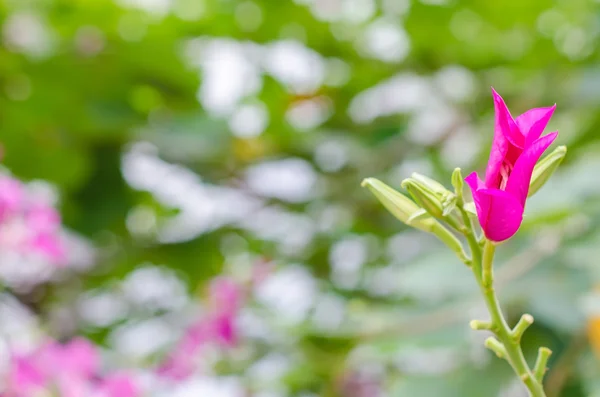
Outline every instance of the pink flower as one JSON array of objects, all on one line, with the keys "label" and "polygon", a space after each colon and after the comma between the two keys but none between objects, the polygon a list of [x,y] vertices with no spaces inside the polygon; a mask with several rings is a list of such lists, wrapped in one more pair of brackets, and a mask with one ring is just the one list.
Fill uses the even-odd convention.
[{"label": "pink flower", "polygon": [[47,381],[46,377],[34,362],[27,357],[21,356],[13,356],[12,361],[12,368],[8,378],[9,389],[20,390],[27,394],[44,388]]},{"label": "pink flower", "polygon": [[127,375],[121,374],[113,374],[102,380],[98,388],[97,393],[98,397],[136,397],[138,394],[138,390],[134,383]]},{"label": "pink flower", "polygon": [[241,305],[242,299],[242,292],[240,286],[232,279],[225,277],[218,277],[211,281],[210,290],[211,303],[212,303],[216,312],[223,313],[235,313]]},{"label": "pink flower", "polygon": [[100,358],[96,346],[87,340],[82,338],[76,338],[71,340],[68,344],[62,345],[57,345],[60,353],[56,355],[59,361],[57,364],[61,367],[61,372],[65,371],[88,378],[94,376],[100,368]]},{"label": "pink flower", "polygon": [[96,347],[87,340],[77,337],[64,345],[51,340],[29,355],[14,355],[8,378],[7,391],[7,397],[29,397],[42,391],[57,390],[61,397],[136,397],[138,392],[131,380],[124,375],[110,375],[103,378],[99,376],[100,358]]},{"label": "pink flower", "polygon": [[230,278],[219,277],[210,282],[210,310],[206,316],[195,321],[191,326],[187,328],[182,338],[170,353],[164,363],[160,365],[157,371],[161,376],[175,380],[182,380],[187,378],[195,371],[197,364],[197,358],[206,344],[221,345],[226,348],[234,346],[237,341],[237,332],[235,320],[243,302],[243,291],[240,285]]},{"label": "pink flower", "polygon": [[8,217],[17,212],[22,205],[25,196],[22,184],[17,180],[0,174],[0,222],[2,222]]},{"label": "pink flower", "polygon": [[492,89],[495,107],[495,126],[493,143],[486,171],[485,181],[480,180],[475,172],[465,178],[471,189],[479,221],[485,235],[489,240],[497,242],[503,241],[513,236],[517,231],[521,224],[532,173],[535,165],[545,150],[550,146],[557,136],[557,132],[551,133],[540,138],[554,111],[556,106],[544,108],[534,108],[513,119],[501,96]]},{"label": "pink flower", "polygon": [[12,251],[21,254],[35,253],[43,256],[54,265],[58,266],[66,263],[66,254],[63,240],[61,236],[61,222],[60,215],[56,209],[28,192],[21,182],[7,175],[0,175],[0,249],[4,251]]}]

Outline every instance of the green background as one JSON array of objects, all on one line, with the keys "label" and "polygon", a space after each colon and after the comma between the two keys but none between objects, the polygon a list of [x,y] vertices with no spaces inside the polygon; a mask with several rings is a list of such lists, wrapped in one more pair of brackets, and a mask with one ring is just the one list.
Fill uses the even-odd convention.
[{"label": "green background", "polygon": [[[588,341],[600,340],[600,331],[588,330],[595,306],[594,287],[599,281],[599,206],[600,4],[590,0],[535,1],[381,0],[174,0],[170,1],[40,0],[4,0],[0,7],[3,39],[0,48],[0,140],[4,166],[23,180],[45,180],[57,186],[65,226],[90,240],[99,250],[96,266],[19,296],[33,306],[50,332],[65,337],[80,332],[110,349],[111,336],[120,325],[161,313],[132,314],[118,323],[92,327],[81,323],[63,335],[51,326],[51,311],[88,290],[109,289],[141,265],[150,263],[173,271],[192,295],[203,293],[208,280],[221,273],[240,273],[258,262],[272,262],[277,272],[291,268],[308,273],[319,294],[300,321],[284,321],[257,298],[247,304],[276,331],[277,338],[243,338],[244,352],[218,361],[215,373],[239,375],[250,391],[276,390],[286,396],[478,396],[515,395],[509,368],[481,347],[485,336],[468,329],[468,320],[484,315],[470,272],[435,240],[405,227],[386,212],[359,182],[372,175],[395,187],[413,171],[422,172],[448,185],[453,167],[483,172],[493,132],[492,86],[502,95],[515,116],[532,107],[558,105],[547,131],[559,130],[558,144],[569,146],[566,161],[550,182],[528,202],[524,226],[514,238],[497,249],[501,300],[512,322],[527,311],[537,319],[524,341],[530,360],[542,342],[554,350],[547,379],[548,396],[600,396],[600,369]],[[269,380],[258,380],[248,368],[272,353],[291,358],[285,371]],[[342,308],[343,319],[328,328],[316,320],[322,297]],[[159,168],[140,168],[128,175],[128,160],[141,156],[161,164]],[[197,226],[170,240],[161,233],[175,221]],[[255,129],[236,111],[244,107],[266,124]],[[284,172],[281,181],[264,173],[263,163]],[[242,202],[224,199],[220,187],[244,196]],[[222,99],[221,107],[202,96],[205,89]],[[131,363],[144,368],[153,357]]]}]

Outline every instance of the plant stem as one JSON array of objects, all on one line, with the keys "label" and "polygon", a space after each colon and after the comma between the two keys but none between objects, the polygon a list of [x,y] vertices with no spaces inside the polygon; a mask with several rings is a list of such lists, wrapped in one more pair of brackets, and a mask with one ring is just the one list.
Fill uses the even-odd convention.
[{"label": "plant stem", "polygon": [[[506,359],[513,368],[515,372],[528,389],[531,397],[546,397],[541,380],[537,379],[529,367],[523,353],[520,343],[520,335],[513,335],[513,332],[507,323],[502,313],[499,302],[497,298],[493,284],[493,268],[494,246],[492,242],[486,241],[483,248],[483,253],[481,247],[478,243],[472,228],[471,223],[465,210],[460,209],[463,214],[463,218],[468,230],[465,234],[472,253],[472,264],[471,268],[479,285],[491,318],[491,330],[502,345],[506,354]],[[500,356],[497,348],[494,352]]]},{"label": "plant stem", "polygon": [[476,275],[481,273],[481,251],[475,235],[473,231],[473,226],[471,221],[466,211],[463,207],[462,197],[460,197],[458,207],[462,217],[465,228],[464,229],[464,234],[467,239],[471,252],[471,260],[472,268],[477,278],[479,284],[480,278]]},{"label": "plant stem", "polygon": [[511,330],[504,318],[493,286],[485,287],[481,283],[481,289],[491,317],[492,326],[492,330],[498,339],[504,346],[507,356],[507,360],[511,365],[516,373],[528,389],[532,397],[546,397],[542,386],[533,375],[526,361],[519,341],[515,338],[513,338]]}]

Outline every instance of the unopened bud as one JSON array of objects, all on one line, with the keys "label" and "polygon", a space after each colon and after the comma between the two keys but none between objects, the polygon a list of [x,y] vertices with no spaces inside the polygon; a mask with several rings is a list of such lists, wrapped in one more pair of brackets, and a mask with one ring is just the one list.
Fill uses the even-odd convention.
[{"label": "unopened bud", "polygon": [[459,168],[455,168],[452,174],[451,178],[451,182],[454,188],[459,201],[462,202],[464,184],[464,180],[462,176],[461,169]]},{"label": "unopened bud", "polygon": [[426,210],[430,214],[438,218],[442,218],[448,216],[456,207],[456,195],[450,191],[438,182],[421,174],[413,173],[411,178],[405,179],[402,183],[402,187],[406,189],[414,199],[416,203]]},{"label": "unopened bud", "polygon": [[429,190],[438,195],[443,195],[450,192],[442,184],[433,179],[421,174],[415,172],[411,174],[411,178],[419,182]]},{"label": "unopened bud", "polygon": [[536,193],[548,180],[561,163],[563,160],[567,152],[566,146],[558,146],[553,152],[549,154],[537,163],[533,171],[528,194],[529,197]]},{"label": "unopened bud", "polygon": [[404,223],[415,228],[434,234],[453,251],[454,251],[461,260],[466,263],[469,261],[465,253],[461,243],[452,233],[422,208],[416,205],[412,200],[380,181],[374,178],[368,178],[362,181],[362,187],[367,187],[388,210],[398,219]]},{"label": "unopened bud", "polygon": [[454,210],[456,207],[457,201],[457,197],[454,193],[450,193],[447,195],[442,197],[442,203],[443,211],[442,215],[445,217],[450,215]]},{"label": "unopened bud", "polygon": [[427,214],[420,214],[423,210],[416,205],[412,200],[380,181],[374,178],[368,178],[363,181],[361,185],[368,188],[385,207],[399,220],[406,224],[427,232],[431,232],[437,221]]},{"label": "unopened bud", "polygon": [[403,181],[401,186],[407,190],[413,198],[416,203],[434,217],[441,218],[444,210],[441,200],[435,193],[429,190],[423,185],[416,180],[410,178]]}]

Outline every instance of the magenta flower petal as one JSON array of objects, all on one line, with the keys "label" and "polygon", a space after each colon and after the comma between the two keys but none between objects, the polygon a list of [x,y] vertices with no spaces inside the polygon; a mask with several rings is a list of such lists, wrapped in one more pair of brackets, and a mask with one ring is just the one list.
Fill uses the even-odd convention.
[{"label": "magenta flower petal", "polygon": [[553,132],[535,141],[529,146],[524,151],[518,159],[511,174],[508,179],[506,187],[506,191],[516,198],[520,203],[523,208],[528,194],[532,173],[535,165],[545,150],[550,146],[557,136],[559,132]]},{"label": "magenta flower petal", "polygon": [[497,189],[490,189],[486,188],[483,182],[477,177],[476,173],[471,173],[465,180],[471,189],[479,221],[485,235],[489,240],[499,242],[507,239],[513,236],[519,228],[522,221],[523,213],[524,209],[517,199],[507,192]]},{"label": "magenta flower petal", "polygon": [[525,137],[521,132],[511,114],[503,99],[496,91],[492,89],[494,99],[495,111],[495,135],[500,132],[512,145],[523,149],[525,142]]},{"label": "magenta flower petal", "polygon": [[481,189],[485,189],[485,183],[479,179],[479,178],[475,171],[465,178],[465,180],[469,186],[471,190],[477,213],[480,224],[483,229],[485,229],[488,215],[489,211],[489,201],[486,200],[477,193]]},{"label": "magenta flower petal", "polygon": [[527,146],[532,143],[540,137],[546,127],[556,108],[556,104],[550,107],[531,109],[516,118],[515,121],[519,129],[526,139],[525,146]]},{"label": "magenta flower petal", "polygon": [[490,186],[494,184],[498,179],[503,160],[506,158],[511,146],[515,147],[522,148],[524,143],[524,138],[520,133],[502,97],[492,88],[495,110],[495,120],[494,137],[486,171],[485,181],[486,185]]},{"label": "magenta flower petal", "polygon": [[485,235],[489,240],[497,242],[503,241],[513,236],[520,227],[523,217],[524,208],[515,197],[505,191],[497,189],[482,189],[477,192],[481,199],[478,200],[487,202],[488,214],[486,226],[483,230]]}]

